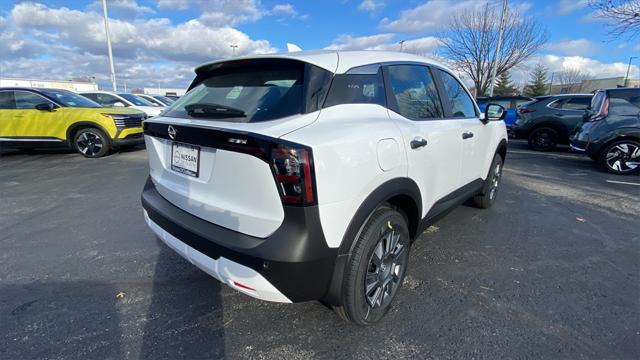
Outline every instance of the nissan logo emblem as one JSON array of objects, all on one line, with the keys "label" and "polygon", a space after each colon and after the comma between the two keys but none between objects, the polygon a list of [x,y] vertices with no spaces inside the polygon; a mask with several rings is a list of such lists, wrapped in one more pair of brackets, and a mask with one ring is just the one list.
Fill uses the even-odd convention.
[{"label": "nissan logo emblem", "polygon": [[171,139],[175,139],[176,135],[177,135],[177,131],[176,130],[173,126],[169,125],[167,130],[168,134]]}]

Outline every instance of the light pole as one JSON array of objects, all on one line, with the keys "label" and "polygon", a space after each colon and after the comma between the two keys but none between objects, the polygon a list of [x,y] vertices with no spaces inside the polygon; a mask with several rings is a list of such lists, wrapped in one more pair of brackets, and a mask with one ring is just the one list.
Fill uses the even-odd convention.
[{"label": "light pole", "polygon": [[624,86],[626,87],[627,85],[630,68],[630,67],[632,60],[632,59],[639,58],[636,56],[631,56],[629,59],[627,71],[625,77],[625,79],[623,85]]},{"label": "light pole", "polygon": [[113,58],[112,51],[109,27],[107,9],[106,0],[102,0],[102,4],[104,17],[105,29],[107,42],[109,62],[110,64],[110,74],[112,85],[113,91],[117,91],[116,77],[115,74]]},{"label": "light pole", "polygon": [[228,45],[232,48],[233,53],[233,57],[237,56],[236,55],[236,48],[238,48],[238,45],[236,44],[232,44]]},{"label": "light pole", "polygon": [[507,12],[508,8],[507,4],[507,0],[503,0],[503,5],[501,14],[499,31],[498,40],[494,56],[491,73],[489,88],[489,97],[493,96],[493,93],[497,68],[497,62],[498,64],[501,49],[503,40],[503,36],[506,19]]},{"label": "light pole", "polygon": [[400,52],[404,51],[403,50],[403,46],[406,41],[407,40],[401,40],[400,42],[399,40],[400,48]]}]

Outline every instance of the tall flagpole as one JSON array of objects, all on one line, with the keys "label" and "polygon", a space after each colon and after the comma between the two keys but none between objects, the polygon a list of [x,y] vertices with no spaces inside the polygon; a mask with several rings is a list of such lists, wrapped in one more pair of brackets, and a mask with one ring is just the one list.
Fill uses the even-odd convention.
[{"label": "tall flagpole", "polygon": [[113,58],[112,51],[110,33],[108,19],[106,0],[102,0],[102,4],[104,17],[105,29],[107,42],[109,62],[110,64],[110,74],[112,85],[113,91],[117,91],[116,77],[115,74]]}]

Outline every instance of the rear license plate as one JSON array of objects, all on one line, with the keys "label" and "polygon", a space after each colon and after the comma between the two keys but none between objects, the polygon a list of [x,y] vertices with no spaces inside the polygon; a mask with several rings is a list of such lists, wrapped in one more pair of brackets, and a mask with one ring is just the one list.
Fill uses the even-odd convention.
[{"label": "rear license plate", "polygon": [[199,176],[199,161],[200,147],[182,143],[172,142],[171,170],[190,176],[197,177]]}]

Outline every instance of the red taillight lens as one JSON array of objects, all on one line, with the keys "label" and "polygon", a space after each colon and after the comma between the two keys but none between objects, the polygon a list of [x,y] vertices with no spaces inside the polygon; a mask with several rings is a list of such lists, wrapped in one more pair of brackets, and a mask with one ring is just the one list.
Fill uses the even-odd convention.
[{"label": "red taillight lens", "polygon": [[534,109],[526,108],[522,107],[524,108],[520,108],[519,107],[518,112],[522,114],[534,112],[536,111]]},{"label": "red taillight lens", "polygon": [[295,148],[279,145],[271,150],[271,165],[281,196],[283,203],[297,205],[310,205],[315,203],[315,196],[313,182],[312,160],[310,150],[301,148]]}]

